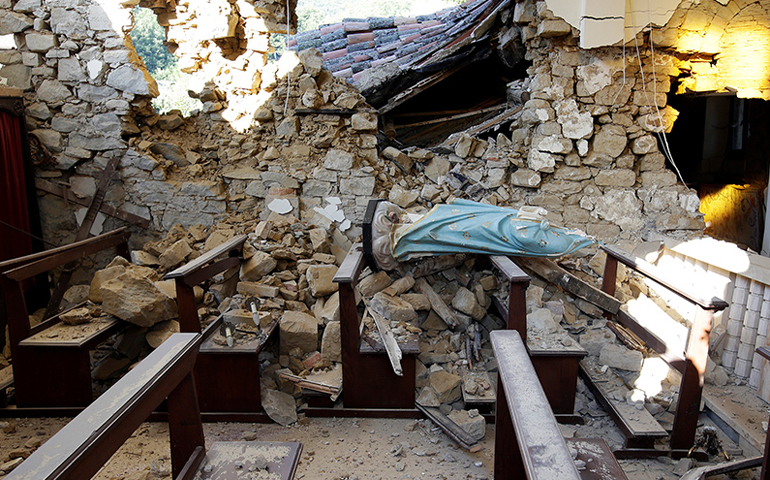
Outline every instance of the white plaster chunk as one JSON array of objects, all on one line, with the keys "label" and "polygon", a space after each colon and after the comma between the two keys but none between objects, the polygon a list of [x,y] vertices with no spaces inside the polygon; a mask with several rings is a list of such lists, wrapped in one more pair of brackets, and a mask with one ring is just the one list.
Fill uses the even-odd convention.
[{"label": "white plaster chunk", "polygon": [[605,61],[597,60],[591,64],[577,67],[576,74],[579,80],[583,82],[583,87],[589,95],[593,95],[602,89],[612,84],[612,74],[614,70]]},{"label": "white plaster chunk", "polygon": [[562,125],[562,130],[565,137],[572,139],[578,139],[585,138],[593,133],[593,118],[589,112],[580,112],[577,103],[573,98],[556,103],[555,107],[558,123]]},{"label": "white plaster chunk", "polygon": [[556,162],[556,157],[549,153],[532,149],[529,153],[527,160],[527,166],[532,170],[540,172],[553,172]]},{"label": "white plaster chunk", "polygon": [[97,60],[89,60],[86,66],[89,78],[93,80],[97,78],[102,72],[104,67],[104,62]]},{"label": "white plaster chunk", "polygon": [[545,152],[561,154],[566,154],[572,151],[573,146],[572,141],[557,135],[552,135],[544,136],[536,135],[532,141],[532,147],[538,150]]},{"label": "white plaster chunk", "polygon": [[17,48],[15,40],[15,36],[12,34],[5,34],[0,36],[0,49],[5,50],[12,50]]},{"label": "white plaster chunk", "polygon": [[[609,191],[605,195],[593,199],[595,203],[594,213],[598,215],[601,219],[617,224],[622,230],[639,230],[643,225],[643,221],[640,214],[642,206],[642,202],[638,199],[632,190],[617,189]],[[582,198],[581,200],[581,207],[591,210],[588,204],[584,205]],[[588,200],[585,196],[584,199]]]},{"label": "white plaster chunk", "polygon": [[287,214],[289,213],[294,209],[290,202],[286,199],[279,199],[277,198],[268,204],[268,208],[272,211],[279,214]]},{"label": "white plaster chunk", "polygon": [[683,193],[679,195],[679,204],[682,208],[688,212],[693,213],[698,213],[700,206],[700,199],[697,193],[693,191],[688,191],[687,193]]},{"label": "white plaster chunk", "polygon": [[583,157],[588,153],[589,149],[589,144],[587,140],[585,139],[581,139],[576,142],[576,143],[579,156]]},{"label": "white plaster chunk", "polygon": [[124,8],[120,2],[100,2],[90,6],[88,10],[88,22],[91,29],[97,31],[122,31],[124,27],[130,26],[131,22],[130,9]]}]

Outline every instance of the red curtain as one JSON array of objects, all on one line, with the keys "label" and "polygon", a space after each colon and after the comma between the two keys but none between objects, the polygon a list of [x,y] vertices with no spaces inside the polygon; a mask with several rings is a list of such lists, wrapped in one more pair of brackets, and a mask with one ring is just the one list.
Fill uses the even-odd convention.
[{"label": "red curtain", "polygon": [[32,253],[31,237],[24,232],[30,232],[21,139],[20,118],[11,115],[6,112],[0,111],[0,261],[22,256]]}]

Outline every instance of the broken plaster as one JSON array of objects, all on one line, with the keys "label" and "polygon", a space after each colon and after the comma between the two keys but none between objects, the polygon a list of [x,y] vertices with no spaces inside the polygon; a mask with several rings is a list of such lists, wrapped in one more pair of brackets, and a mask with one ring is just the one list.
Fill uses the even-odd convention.
[{"label": "broken plaster", "polygon": [[633,39],[635,35],[648,25],[665,25],[673,14],[680,0],[582,0],[578,2],[571,0],[546,0],[547,7],[557,16],[562,18],[573,27],[580,31],[580,47],[585,49],[613,45],[621,41],[627,42]]}]

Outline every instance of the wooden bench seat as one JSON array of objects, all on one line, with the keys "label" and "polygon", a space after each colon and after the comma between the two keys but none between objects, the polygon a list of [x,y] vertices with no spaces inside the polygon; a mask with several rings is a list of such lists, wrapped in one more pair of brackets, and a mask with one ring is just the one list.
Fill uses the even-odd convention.
[{"label": "wooden bench seat", "polygon": [[414,341],[412,346],[399,344],[402,352],[401,366],[403,371],[403,376],[396,375],[384,350],[372,347],[361,339],[360,326],[361,320],[358,314],[355,288],[360,274],[364,266],[364,255],[361,245],[354,245],[341,264],[333,281],[339,284],[343,389],[342,395],[345,408],[368,409],[407,409],[411,410],[415,409],[416,357],[419,353],[419,345]]},{"label": "wooden bench seat", "polygon": [[565,332],[557,332],[547,338],[532,338],[528,333],[526,314],[526,292],[531,278],[510,258],[502,256],[491,256],[490,260],[493,266],[510,282],[508,302],[505,306],[495,297],[494,304],[499,314],[506,320],[507,328],[517,331],[526,344],[533,364],[553,411],[559,415],[572,415],[574,411],[574,403],[576,394],[579,363],[588,353]]},{"label": "wooden bench seat", "polygon": [[210,455],[206,454],[203,430],[195,390],[192,372],[202,338],[200,334],[188,333],[175,333],[37,450],[5,478],[9,480],[88,479],[97,473],[103,465],[165,399],[168,408],[172,471],[176,479],[205,478],[219,478],[209,474],[236,469],[237,454],[250,455],[252,460],[259,454],[256,450],[269,451],[272,465],[268,464],[271,473],[280,471],[282,479],[292,479],[301,449],[301,444],[293,443],[248,442],[248,447],[239,442],[233,445],[218,444]]},{"label": "wooden bench seat", "polygon": [[[262,413],[261,400],[259,354],[276,330],[274,324],[262,341],[253,340],[230,347],[213,342],[219,333],[220,318],[205,329],[203,342],[196,367],[196,382],[201,411],[207,420],[226,421],[269,421]],[[203,330],[195,301],[194,287],[209,280],[216,275],[241,265],[243,248],[247,235],[239,235],[223,243],[190,262],[165,275],[163,279],[175,281],[180,327],[180,331],[198,333]]]},{"label": "wooden bench seat", "polygon": [[[495,463],[494,478],[499,479],[527,478],[532,479],[557,479],[561,480],[598,478],[609,479],[627,479],[625,475],[603,439],[564,439],[530,360],[529,353],[517,331],[513,330],[499,330],[491,333],[491,342],[499,368],[495,436]],[[592,467],[579,470],[575,464],[568,443],[579,453],[576,457]]]},{"label": "wooden bench seat", "polygon": [[[120,330],[125,324],[117,320],[95,321],[91,326],[75,326],[63,325],[56,315],[35,326],[30,325],[24,290],[28,281],[55,268],[115,246],[119,256],[129,259],[128,240],[131,234],[123,228],[102,235],[68,245],[0,263],[0,283],[6,303],[9,337],[14,375],[15,397],[16,406],[23,408],[79,408],[90,404],[93,399],[91,380],[91,366],[90,351]],[[88,331],[79,337],[77,331]],[[23,413],[16,409],[16,414]]]},{"label": "wooden bench seat", "polygon": [[628,392],[625,382],[610,369],[604,368],[589,358],[580,361],[580,372],[589,388],[602,406],[610,415],[626,439],[625,447],[632,449],[637,449],[641,448],[652,449],[656,440],[667,437],[668,433],[646,409],[638,409],[626,401],[624,394],[622,399],[617,399],[613,392]]},{"label": "wooden bench seat", "polygon": [[[670,445],[675,454],[685,454],[693,444],[697,426],[709,346],[709,335],[714,314],[726,308],[728,304],[723,300],[715,297],[710,299],[704,297],[689,286],[681,286],[677,279],[668,277],[656,267],[614,246],[602,245],[601,249],[607,254],[602,286],[602,291],[609,295],[615,295],[618,262],[667,289],[696,307],[696,312],[689,329],[670,318],[666,319],[654,308],[640,309],[643,313],[636,313],[631,303],[615,312],[606,312],[606,316],[622,325],[636,335],[663,358],[673,368],[682,373],[675,415],[671,434]],[[636,456],[648,454],[657,456],[661,453],[649,446],[630,453]],[[628,438],[633,443],[639,439]],[[638,300],[643,305],[646,300]]]}]

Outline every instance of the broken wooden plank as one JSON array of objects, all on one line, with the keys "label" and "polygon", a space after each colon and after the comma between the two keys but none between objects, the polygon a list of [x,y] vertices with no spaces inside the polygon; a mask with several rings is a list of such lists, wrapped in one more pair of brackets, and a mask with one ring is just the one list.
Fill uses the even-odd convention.
[{"label": "broken wooden plank", "polygon": [[471,452],[479,452],[483,447],[478,445],[477,441],[453,422],[437,408],[432,407],[428,407],[415,403],[416,408],[421,411],[450,437],[458,443],[462,447]]},{"label": "broken wooden plank", "polygon": [[[146,229],[150,227],[150,220],[111,206],[110,205],[102,204],[99,209],[100,212],[110,216],[139,226]],[[74,195],[66,196],[62,193],[62,189],[51,182],[41,179],[36,179],[36,188],[47,193],[55,195],[77,204],[88,207],[92,203],[92,198],[87,196],[82,198]]]},{"label": "broken wooden plank", "polygon": [[625,399],[628,388],[620,377],[615,374],[611,369],[601,366],[588,357],[580,361],[580,373],[589,388],[593,393],[597,400],[611,416],[626,438],[626,447],[640,446],[644,448],[652,448],[655,439],[667,437],[668,433],[645,408],[639,409],[627,403]]},{"label": "broken wooden plank", "polygon": [[417,278],[415,281],[415,287],[418,292],[421,293],[427,297],[430,303],[432,308],[450,328],[454,328],[460,323],[453,312],[433,289],[424,278]]},{"label": "broken wooden plank", "polygon": [[318,109],[303,108],[301,109],[296,109],[295,112],[296,115],[321,115],[325,114],[332,115],[353,115],[359,111],[355,109],[334,109],[330,108]]},{"label": "broken wooden plank", "polygon": [[[119,157],[114,157],[108,163],[103,170],[95,193],[89,205],[84,218],[75,236],[75,242],[87,239],[91,235],[90,232],[96,217],[103,203],[109,185],[118,163],[120,161]],[[77,266],[78,262],[71,262],[63,266],[63,267],[56,286],[53,290],[44,314],[43,318],[46,319],[58,312],[62,299]]]},{"label": "broken wooden plank", "polygon": [[382,341],[395,374],[398,376],[403,376],[403,370],[400,363],[401,361],[402,355],[401,351],[389,325],[389,321],[377,313],[369,306],[369,302],[366,302],[367,310],[374,320],[381,337]]},{"label": "broken wooden plank", "polygon": [[558,266],[554,261],[545,258],[525,257],[516,257],[515,262],[519,265],[536,273],[540,276],[584,300],[585,300],[612,314],[616,314],[620,307],[620,301],[613,297],[592,286]]},{"label": "broken wooden plank", "polygon": [[468,112],[443,117],[409,124],[395,125],[395,129],[402,129],[436,124],[470,117],[499,111],[507,107],[508,103],[504,103],[492,107],[484,108]]},{"label": "broken wooden plank", "polygon": [[694,468],[686,472],[679,480],[700,480],[712,476],[762,466],[763,460],[763,456],[758,456],[751,458],[711,465]]}]

